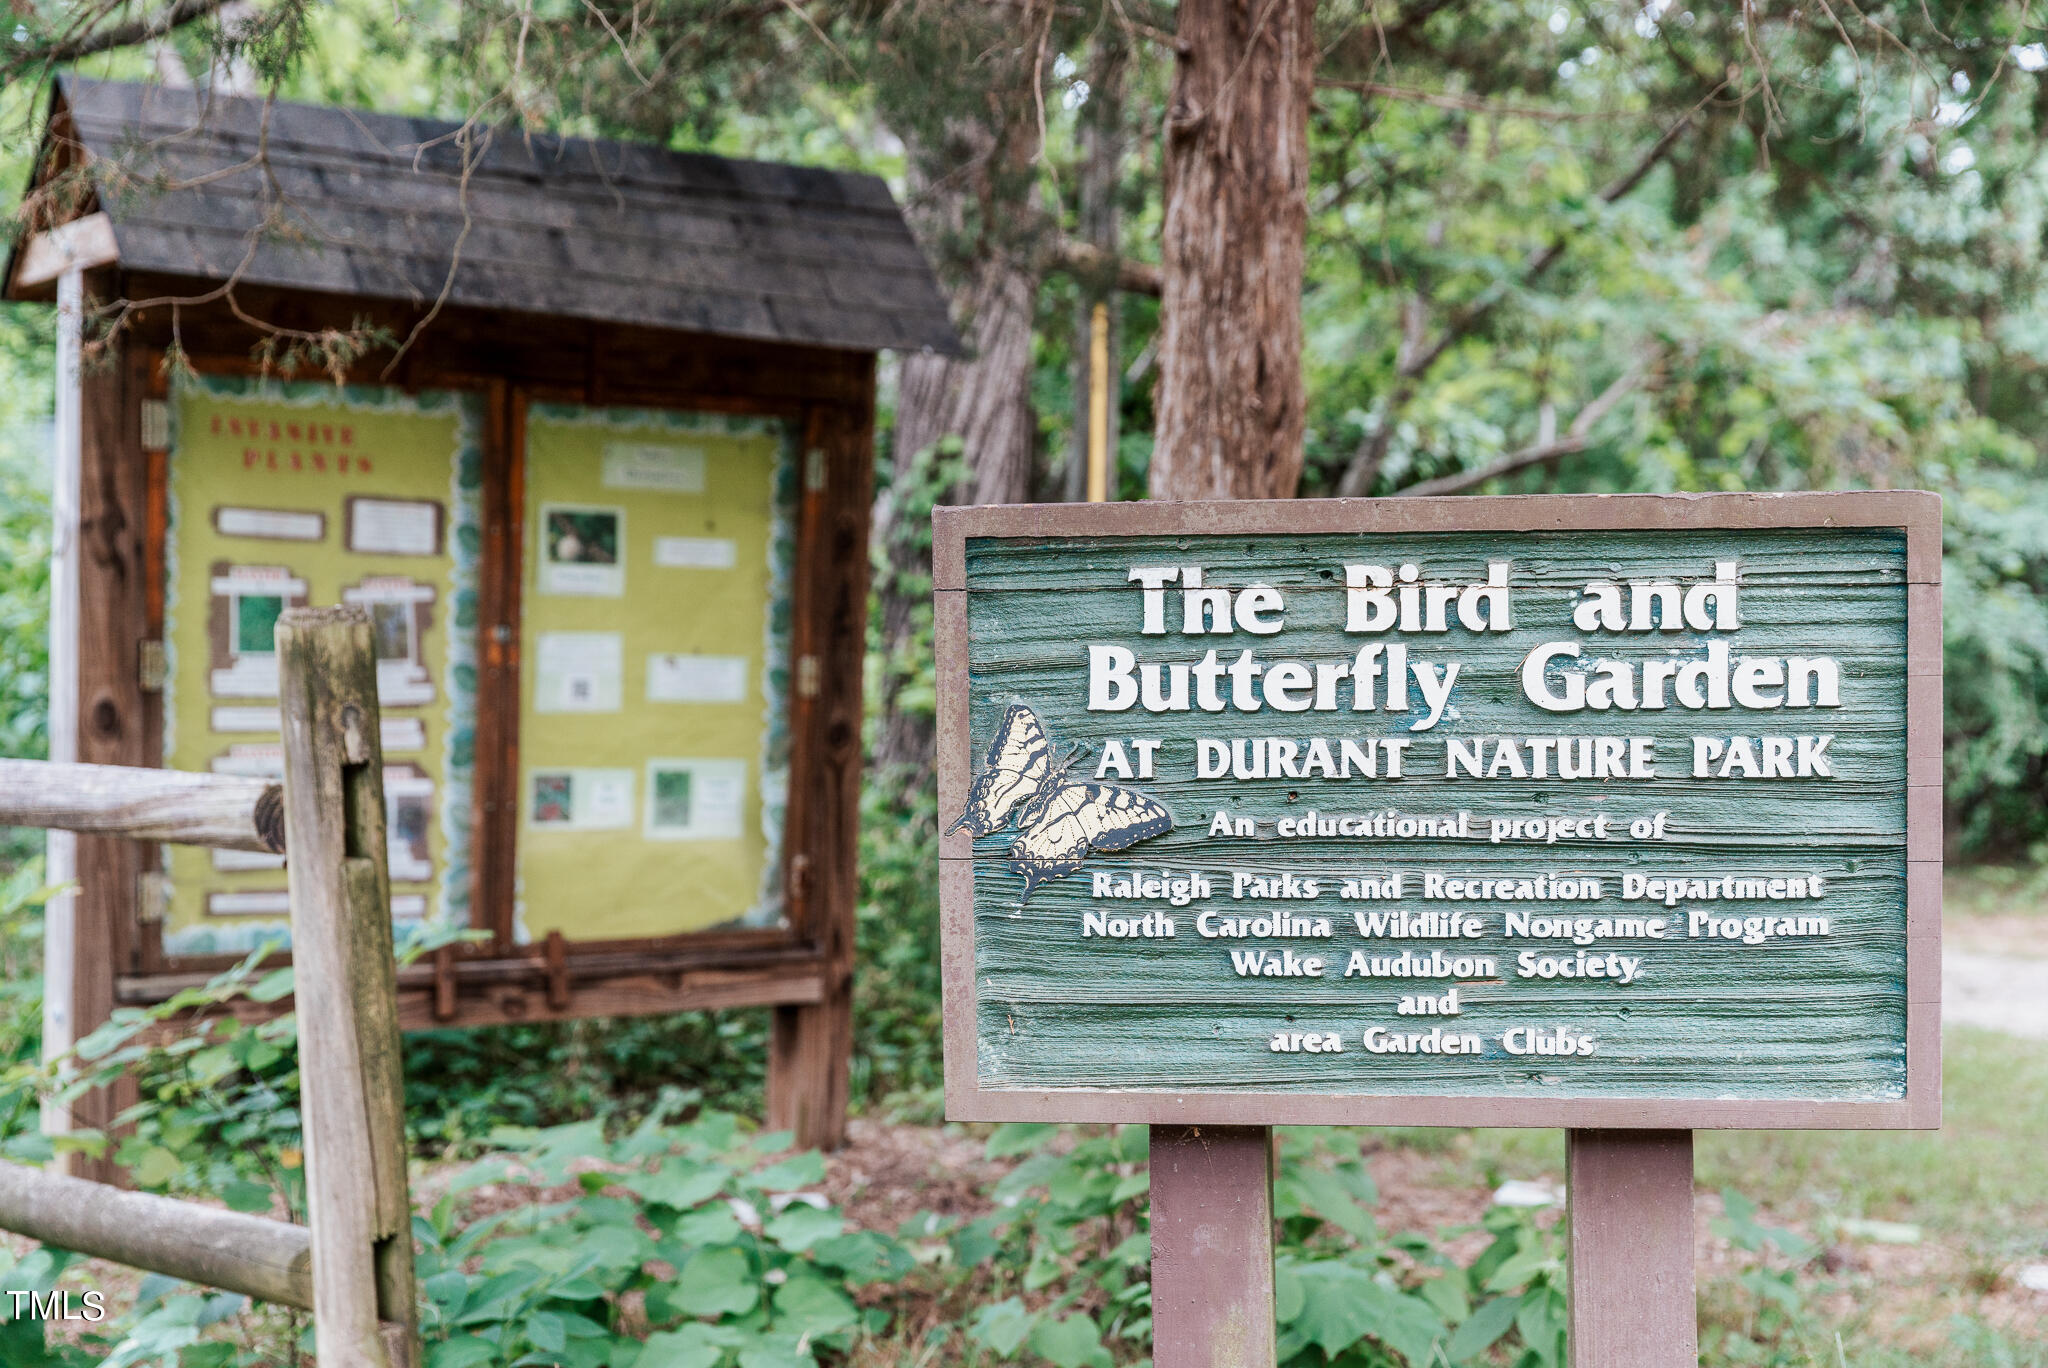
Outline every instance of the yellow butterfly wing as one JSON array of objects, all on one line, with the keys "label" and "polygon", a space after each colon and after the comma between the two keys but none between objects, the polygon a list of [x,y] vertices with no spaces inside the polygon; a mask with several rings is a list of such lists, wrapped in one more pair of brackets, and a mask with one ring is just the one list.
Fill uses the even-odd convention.
[{"label": "yellow butterfly wing", "polygon": [[1038,793],[1051,772],[1050,744],[1042,724],[1029,707],[1014,703],[1006,712],[985,755],[981,772],[974,777],[965,809],[947,833],[966,827],[976,836],[988,835],[1004,826],[1017,806]]},{"label": "yellow butterfly wing", "polygon": [[1093,783],[1067,785],[1035,804],[1027,828],[1009,850],[1009,867],[1025,879],[1025,899],[1038,884],[1079,869],[1091,853],[1122,850],[1172,828],[1173,820],[1166,808],[1155,799],[1131,789]]}]

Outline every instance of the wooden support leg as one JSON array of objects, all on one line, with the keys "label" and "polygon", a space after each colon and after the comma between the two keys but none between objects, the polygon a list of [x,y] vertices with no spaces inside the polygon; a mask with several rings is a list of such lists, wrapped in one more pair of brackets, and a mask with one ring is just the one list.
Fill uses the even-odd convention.
[{"label": "wooden support leg", "polygon": [[1568,1133],[1570,1363],[1573,1368],[1694,1368],[1698,1360],[1693,1237],[1693,1137],[1691,1131],[1620,1131],[1574,1130]]},{"label": "wooden support leg", "polygon": [[1153,1126],[1150,1140],[1152,1281],[1155,1368],[1272,1368],[1276,1361],[1271,1131],[1268,1127]]},{"label": "wooden support leg", "polygon": [[800,1147],[830,1150],[844,1143],[852,1038],[850,982],[836,992],[828,991],[824,1003],[774,1008],[767,1076],[767,1128],[793,1131]]},{"label": "wooden support leg", "polygon": [[306,1148],[306,1182],[318,1355],[322,1368],[418,1368],[419,1355],[412,1241],[375,669],[369,620],[358,608],[299,608],[286,611],[276,629],[283,736],[289,885]]}]

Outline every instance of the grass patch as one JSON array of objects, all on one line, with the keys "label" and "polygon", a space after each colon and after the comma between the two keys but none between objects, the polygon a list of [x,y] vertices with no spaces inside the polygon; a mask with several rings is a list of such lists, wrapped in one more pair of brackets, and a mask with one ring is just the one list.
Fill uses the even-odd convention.
[{"label": "grass patch", "polygon": [[1695,1153],[1701,1188],[1733,1187],[1788,1216],[1874,1219],[1918,1224],[1930,1233],[1958,1237],[1978,1252],[2011,1258],[2048,1253],[2048,1189],[2039,1180],[2048,1134],[2048,1044],[1971,1028],[1954,1028],[1945,1033],[1944,1125],[1937,1132],[1702,1132]]}]

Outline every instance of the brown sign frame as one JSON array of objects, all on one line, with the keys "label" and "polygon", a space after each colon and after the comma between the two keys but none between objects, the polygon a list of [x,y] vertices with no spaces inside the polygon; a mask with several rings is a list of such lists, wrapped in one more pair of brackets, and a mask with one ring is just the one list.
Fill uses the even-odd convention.
[{"label": "brown sign frame", "polygon": [[969,538],[1281,534],[1898,528],[1906,535],[1906,858],[1907,862],[1906,1097],[1887,1101],[1570,1097],[1479,1097],[1070,1089],[987,1089],[978,1076],[973,840],[965,831],[944,837],[940,853],[945,1094],[948,1120],[976,1122],[1045,1121],[1219,1126],[1344,1125],[1555,1127],[1582,1129],[1934,1129],[1941,1120],[1940,978],[1942,837],[1941,502],[1922,490],[1767,494],[1578,495],[939,507],[933,512],[940,812],[958,812],[965,805],[974,758],[969,736],[966,544]]}]

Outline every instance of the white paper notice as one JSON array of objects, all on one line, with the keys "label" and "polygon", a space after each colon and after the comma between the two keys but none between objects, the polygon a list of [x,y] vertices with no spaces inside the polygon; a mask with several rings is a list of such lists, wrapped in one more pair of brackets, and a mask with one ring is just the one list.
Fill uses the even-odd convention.
[{"label": "white paper notice", "polygon": [[206,914],[213,916],[283,916],[289,914],[290,907],[288,890],[261,891],[210,892],[205,896]]},{"label": "white paper notice", "polygon": [[248,733],[277,732],[281,730],[280,713],[278,709],[253,706],[216,706],[210,710],[209,729],[217,733]]},{"label": "white paper notice", "polygon": [[625,829],[632,825],[635,775],[632,769],[589,768],[535,769],[529,779],[528,823],[538,829],[577,831]]},{"label": "white paper notice", "polygon": [[438,553],[440,538],[440,506],[432,501],[408,501],[355,497],[348,501],[348,549],[354,552],[414,556],[431,556]]},{"label": "white paper notice", "polygon": [[422,750],[427,744],[423,721],[416,717],[394,717],[386,716],[380,718],[380,733],[381,747],[385,752]]},{"label": "white paper notice", "polygon": [[322,513],[221,506],[215,510],[215,527],[223,536],[317,542],[324,536],[325,517]]},{"label": "white paper notice", "polygon": [[747,660],[742,657],[732,657],[653,653],[648,658],[646,697],[649,702],[694,703],[719,703],[742,702],[746,696]]},{"label": "white paper notice", "polygon": [[654,543],[654,564],[660,568],[731,569],[736,565],[736,543],[729,539],[678,537],[657,537]]},{"label": "white paper notice", "polygon": [[702,447],[654,443],[610,442],[604,447],[602,461],[602,482],[605,487],[653,490],[676,493],[703,493],[705,488],[706,456]]},{"label": "white paper notice", "polygon": [[623,657],[621,635],[614,632],[542,632],[538,642],[534,704],[536,712],[617,712],[621,709]]},{"label": "white paper notice", "polygon": [[644,834],[648,840],[737,839],[742,833],[742,818],[746,789],[746,761],[734,759],[660,759],[647,761]]}]

